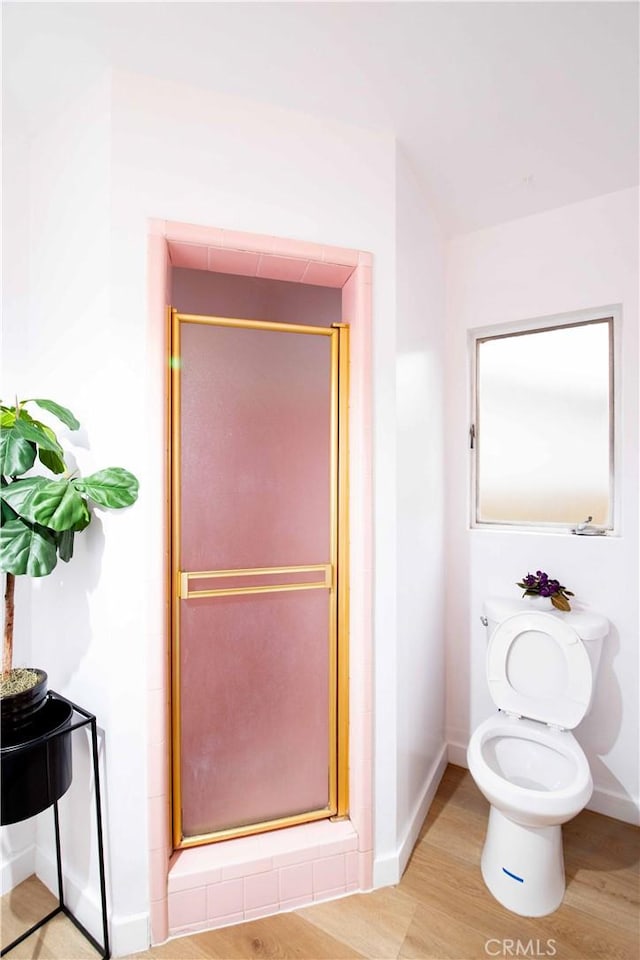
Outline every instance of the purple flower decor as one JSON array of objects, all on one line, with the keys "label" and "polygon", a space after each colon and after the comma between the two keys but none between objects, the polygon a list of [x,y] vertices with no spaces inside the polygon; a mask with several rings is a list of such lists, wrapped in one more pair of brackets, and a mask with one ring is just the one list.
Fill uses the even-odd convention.
[{"label": "purple flower decor", "polygon": [[529,572],[517,586],[524,590],[523,596],[540,596],[549,598],[554,607],[562,611],[569,612],[571,608],[568,598],[575,595],[556,579],[552,579],[544,572],[538,569],[534,575]]}]

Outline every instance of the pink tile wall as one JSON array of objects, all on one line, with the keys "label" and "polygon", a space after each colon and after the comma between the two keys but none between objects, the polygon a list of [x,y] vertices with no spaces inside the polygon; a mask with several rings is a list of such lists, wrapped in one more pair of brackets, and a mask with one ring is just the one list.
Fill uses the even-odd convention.
[{"label": "pink tile wall", "polygon": [[275,237],[155,220],[149,223],[149,307],[154,337],[165,338],[165,310],[170,266],[180,266],[342,288],[343,320],[351,326],[350,466],[351,486],[350,789],[350,819],[337,822],[322,821],[259,835],[171,853],[168,762],[169,692],[165,635],[151,646],[149,692],[149,795],[151,932],[154,944],[174,936],[230,924],[372,887],[372,651],[371,586],[372,575],[371,370],[371,254]]}]

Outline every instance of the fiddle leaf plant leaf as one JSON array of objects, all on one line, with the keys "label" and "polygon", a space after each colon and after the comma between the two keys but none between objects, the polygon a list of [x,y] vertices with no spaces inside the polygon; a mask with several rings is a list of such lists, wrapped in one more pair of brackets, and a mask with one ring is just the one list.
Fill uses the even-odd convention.
[{"label": "fiddle leaf plant leaf", "polygon": [[6,427],[0,433],[0,473],[6,477],[18,476],[26,472],[32,467],[36,457],[36,447],[34,443],[22,437],[11,427]]},{"label": "fiddle leaf plant leaf", "polygon": [[65,473],[66,465],[63,459],[54,451],[40,449],[38,452],[38,457],[42,464],[48,468],[52,473],[57,474]]},{"label": "fiddle leaf plant leaf", "polygon": [[49,530],[37,524],[31,524],[18,517],[3,524],[0,530],[0,569],[15,575],[27,575],[33,577],[48,576],[57,564],[57,546],[54,534]]},{"label": "fiddle leaf plant leaf", "polygon": [[[138,496],[138,480],[123,468],[109,468],[82,479],[69,477],[62,447],[53,429],[32,416],[25,405],[33,404],[50,414],[70,430],[79,430],[80,423],[69,409],[51,400],[40,398],[32,398],[11,404],[0,403],[0,570],[6,571],[8,586],[16,575],[42,577],[52,572],[59,556],[66,563],[73,557],[75,534],[86,529],[92,518],[89,501],[104,507],[117,508],[132,505]],[[2,675],[9,675],[12,670],[14,600],[13,589],[7,589],[5,596],[5,634],[2,652]],[[44,476],[25,476],[34,466],[37,456],[44,467],[58,476],[54,479]]]},{"label": "fiddle leaf plant leaf", "polygon": [[1,487],[0,494],[3,504],[8,504],[16,514],[28,520],[33,520],[29,502],[35,491],[50,482],[47,478],[41,477],[31,477],[20,480],[18,480]]},{"label": "fiddle leaf plant leaf", "polygon": [[137,499],[139,483],[136,477],[122,467],[112,467],[97,472],[87,477],[71,481],[75,487],[98,505],[111,508],[121,508],[133,504]]},{"label": "fiddle leaf plant leaf", "polygon": [[59,458],[63,458],[63,451],[54,434],[50,428],[45,428],[37,422],[22,416],[18,416],[15,421],[12,429],[18,437],[36,444],[43,449],[52,451],[58,454]]},{"label": "fiddle leaf plant leaf", "polygon": [[[91,514],[85,500],[81,496],[82,509],[78,518],[69,532],[79,532],[85,529],[89,524],[91,520]],[[61,536],[64,531],[61,531]]]},{"label": "fiddle leaf plant leaf", "polygon": [[45,410],[52,414],[59,420],[69,429],[74,431],[80,429],[80,423],[69,409],[51,400],[38,398],[34,398],[28,401],[24,401],[24,403],[31,402],[37,404],[40,408]]},{"label": "fiddle leaf plant leaf", "polygon": [[41,524],[58,532],[77,528],[82,529],[82,524],[86,527],[87,508],[83,498],[75,487],[73,481],[63,479],[56,481],[47,481],[37,489],[33,493],[25,502],[22,515],[30,521]]},{"label": "fiddle leaf plant leaf", "polygon": [[[57,452],[53,450],[48,450],[40,448],[38,451],[38,459],[55,474],[60,474],[65,472],[66,468],[66,464],[62,456]],[[56,436],[52,429],[46,425],[38,421],[34,421],[53,441],[57,442]]]},{"label": "fiddle leaf plant leaf", "polygon": [[0,428],[5,429],[13,426],[16,418],[15,410],[13,409],[2,406],[0,409]]},{"label": "fiddle leaf plant leaf", "polygon": [[59,533],[58,538],[58,553],[61,560],[67,562],[73,558],[74,530],[66,530]]}]

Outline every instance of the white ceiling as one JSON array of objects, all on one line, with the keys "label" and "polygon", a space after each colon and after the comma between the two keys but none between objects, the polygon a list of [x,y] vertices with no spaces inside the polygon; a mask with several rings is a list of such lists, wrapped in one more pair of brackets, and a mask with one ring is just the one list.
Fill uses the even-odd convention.
[{"label": "white ceiling", "polygon": [[638,183],[638,2],[332,2],[297,2],[115,3],[3,3],[4,89],[29,123],[37,123],[56,96],[64,96],[79,78],[110,65],[176,80],[349,122],[393,131],[409,157],[447,231],[464,232],[632,186]]}]

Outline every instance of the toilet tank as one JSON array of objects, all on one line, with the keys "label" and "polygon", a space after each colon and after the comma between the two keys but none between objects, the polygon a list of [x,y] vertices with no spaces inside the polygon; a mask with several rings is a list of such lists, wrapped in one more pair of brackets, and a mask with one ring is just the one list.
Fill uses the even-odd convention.
[{"label": "toilet tank", "polygon": [[[609,622],[606,617],[592,610],[574,610],[567,612],[556,610],[546,598],[503,598],[495,597],[485,600],[483,607],[483,622],[486,626],[487,642],[500,622],[518,613],[532,611],[548,613],[569,624],[575,631],[582,641],[590,660],[593,680],[592,691],[592,700],[595,688],[603,642],[609,632]],[[591,707],[590,703],[587,714]]]}]

